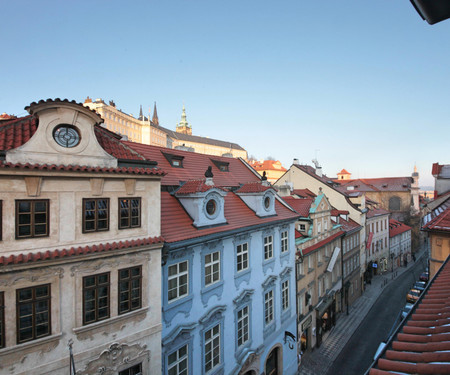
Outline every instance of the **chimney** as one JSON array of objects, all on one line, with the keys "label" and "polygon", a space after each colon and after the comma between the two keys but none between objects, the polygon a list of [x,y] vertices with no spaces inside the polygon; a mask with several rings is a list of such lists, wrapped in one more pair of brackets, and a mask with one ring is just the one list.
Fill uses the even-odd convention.
[{"label": "chimney", "polygon": [[316,174],[320,177],[322,177],[322,167],[320,166],[319,165],[316,169]]},{"label": "chimney", "polygon": [[293,164],[295,165],[299,165],[300,163],[299,164],[299,159],[295,158],[293,160]]}]

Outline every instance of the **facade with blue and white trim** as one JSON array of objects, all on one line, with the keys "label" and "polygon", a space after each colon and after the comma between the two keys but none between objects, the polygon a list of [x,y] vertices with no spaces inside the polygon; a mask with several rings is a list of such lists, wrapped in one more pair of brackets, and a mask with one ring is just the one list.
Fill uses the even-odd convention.
[{"label": "facade with blue and white trim", "polygon": [[[293,213],[283,218],[277,217],[277,210],[290,210],[277,201],[275,192],[271,189],[263,193],[257,193],[250,199],[248,195],[230,192],[234,200],[241,199],[246,202],[246,207],[249,212],[260,203],[270,205],[267,216],[259,211],[261,223],[201,235],[202,226],[207,229],[209,216],[218,221],[223,213],[211,215],[213,206],[209,200],[217,199],[215,208],[220,210],[223,206],[223,197],[213,186],[207,192],[176,196],[179,203],[188,211],[182,201],[192,197],[189,206],[200,205],[204,208],[195,219],[198,226],[199,236],[173,242],[166,242],[163,252],[165,260],[162,269],[162,360],[163,374],[270,374],[295,374],[297,370],[296,314],[295,247],[294,227],[297,216]],[[258,210],[254,208],[253,217]]]}]

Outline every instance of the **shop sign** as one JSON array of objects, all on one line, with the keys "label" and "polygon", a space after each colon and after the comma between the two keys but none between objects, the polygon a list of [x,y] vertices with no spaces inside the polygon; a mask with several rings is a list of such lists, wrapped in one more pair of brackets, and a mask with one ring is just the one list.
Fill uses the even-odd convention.
[{"label": "shop sign", "polygon": [[303,331],[311,326],[312,320],[312,315],[309,315],[307,319],[303,322],[301,326],[301,330]]}]

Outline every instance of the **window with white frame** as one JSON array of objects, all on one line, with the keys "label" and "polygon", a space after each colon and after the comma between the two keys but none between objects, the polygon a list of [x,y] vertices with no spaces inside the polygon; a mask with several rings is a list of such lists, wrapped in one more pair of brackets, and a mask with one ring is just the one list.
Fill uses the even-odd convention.
[{"label": "window with white frame", "polygon": [[321,231],[321,223],[322,225],[321,221],[318,221],[317,224],[317,231],[320,235]]},{"label": "window with white frame", "polygon": [[205,255],[205,277],[204,282],[205,286],[212,285],[220,280],[220,252],[213,252]]},{"label": "window with white frame", "polygon": [[239,347],[245,344],[249,339],[249,307],[248,305],[240,309],[237,313],[237,343],[238,347]]},{"label": "window with white frame", "polygon": [[282,292],[282,310],[284,311],[288,309],[289,307],[289,280],[285,280],[282,284],[281,290]]},{"label": "window with white frame", "polygon": [[286,253],[288,250],[288,231],[282,231],[281,234],[281,253]]},{"label": "window with white frame", "polygon": [[308,258],[308,269],[313,269],[314,265],[313,259],[312,255],[309,255]]},{"label": "window with white frame", "polygon": [[297,262],[296,265],[297,272],[297,276],[304,275],[304,263],[302,262]]},{"label": "window with white frame", "polygon": [[274,320],[274,299],[273,290],[271,290],[264,294],[264,310],[265,324],[267,325],[273,322]]},{"label": "window with white frame", "polygon": [[187,344],[172,352],[168,357],[168,365],[167,367],[168,375],[188,375],[188,346]]},{"label": "window with white frame", "polygon": [[317,252],[317,262],[320,263],[322,262],[322,249],[319,249]]},{"label": "window with white frame", "polygon": [[237,260],[236,264],[237,268],[237,272],[244,271],[242,270],[247,270],[249,266],[249,262],[248,243],[244,243],[237,246],[236,253]]},{"label": "window with white frame", "polygon": [[188,261],[184,261],[168,266],[168,300],[169,302],[185,296],[188,294],[189,271],[188,268]]},{"label": "window with white frame", "polygon": [[304,224],[298,224],[298,230],[301,231],[305,231],[306,229],[306,225]]},{"label": "window with white frame", "polygon": [[272,258],[273,258],[273,236],[271,235],[264,237],[264,260],[268,260]]},{"label": "window with white frame", "polygon": [[205,373],[207,373],[215,368],[220,365],[221,361],[221,356],[220,358],[221,351],[220,344],[221,340],[220,335],[220,323],[219,323],[204,333],[204,369]]}]

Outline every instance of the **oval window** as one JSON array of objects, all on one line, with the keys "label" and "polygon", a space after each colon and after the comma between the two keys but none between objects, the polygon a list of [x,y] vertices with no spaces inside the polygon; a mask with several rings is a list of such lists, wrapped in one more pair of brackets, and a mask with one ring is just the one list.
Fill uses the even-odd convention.
[{"label": "oval window", "polygon": [[207,202],[206,207],[206,211],[208,215],[213,216],[216,211],[216,201],[213,199],[211,199]]},{"label": "oval window", "polygon": [[266,196],[264,200],[264,207],[267,209],[269,209],[271,201],[270,197],[268,196]]}]

